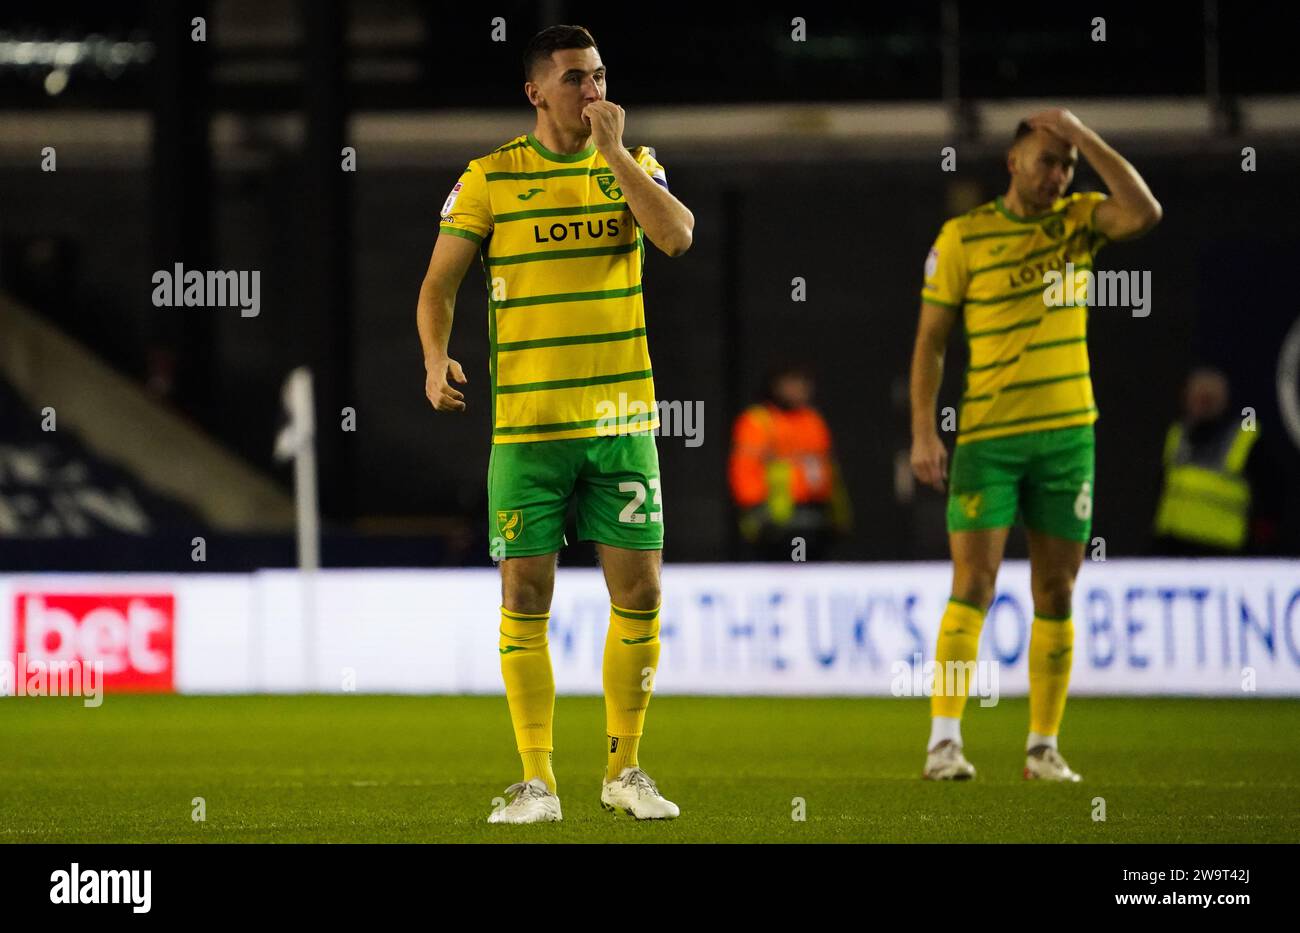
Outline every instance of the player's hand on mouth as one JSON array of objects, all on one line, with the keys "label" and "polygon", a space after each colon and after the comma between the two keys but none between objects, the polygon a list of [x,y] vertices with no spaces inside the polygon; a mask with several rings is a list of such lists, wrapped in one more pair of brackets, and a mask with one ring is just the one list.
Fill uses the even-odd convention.
[{"label": "player's hand on mouth", "polygon": [[625,118],[625,112],[622,107],[607,100],[596,100],[586,105],[582,112],[583,121],[588,123],[592,131],[592,139],[598,150],[605,152],[621,147]]},{"label": "player's hand on mouth", "polygon": [[466,407],[463,393],[449,385],[449,376],[460,384],[467,384],[467,379],[460,364],[449,356],[431,360],[426,364],[426,395],[436,411],[464,411]]}]

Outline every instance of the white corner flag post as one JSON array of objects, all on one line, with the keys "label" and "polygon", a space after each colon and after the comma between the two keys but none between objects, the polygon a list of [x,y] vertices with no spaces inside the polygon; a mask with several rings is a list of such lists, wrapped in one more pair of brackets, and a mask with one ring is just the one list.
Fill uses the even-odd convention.
[{"label": "white corner flag post", "polygon": [[320,561],[319,520],[316,461],[314,443],[314,405],[312,375],[308,367],[298,367],[291,372],[283,386],[281,397],[289,420],[276,439],[275,458],[279,463],[292,459],[295,464],[295,484],[297,548],[300,588],[300,604],[305,684],[309,692],[316,690],[316,648],[315,580]]}]

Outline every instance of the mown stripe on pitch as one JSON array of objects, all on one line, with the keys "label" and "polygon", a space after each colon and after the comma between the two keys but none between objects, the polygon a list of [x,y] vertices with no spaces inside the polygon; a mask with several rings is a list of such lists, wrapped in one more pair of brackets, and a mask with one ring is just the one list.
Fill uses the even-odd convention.
[{"label": "mown stripe on pitch", "polygon": [[489,257],[487,261],[490,266],[514,264],[555,259],[571,259],[620,254],[630,252],[638,248],[638,244],[634,241],[629,243],[615,246],[586,248],[565,250],[541,251],[493,257]]},{"label": "mown stripe on pitch", "polygon": [[628,297],[641,293],[643,287],[639,284],[628,288],[585,292],[563,293],[548,295],[529,296],[492,302],[492,307],[497,310],[535,305],[569,302],[602,300],[615,298]]},{"label": "mown stripe on pitch", "polygon": [[580,378],[555,380],[509,385],[498,385],[497,393],[516,393],[534,391],[543,391],[583,387],[631,381],[652,377],[652,370],[639,371]]},{"label": "mown stripe on pitch", "polygon": [[569,216],[598,213],[617,213],[627,211],[629,207],[623,202],[614,202],[607,204],[584,205],[568,207],[548,208],[543,208],[492,215],[495,223],[502,223],[533,218]]},{"label": "mown stripe on pitch", "polygon": [[505,352],[541,348],[620,341],[646,335],[646,328],[643,327],[624,331],[515,341],[498,344],[497,348],[498,352]]}]

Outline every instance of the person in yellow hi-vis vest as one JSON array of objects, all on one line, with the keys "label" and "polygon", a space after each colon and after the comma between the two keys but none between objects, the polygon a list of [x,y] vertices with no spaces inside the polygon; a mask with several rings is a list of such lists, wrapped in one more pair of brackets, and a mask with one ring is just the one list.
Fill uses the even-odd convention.
[{"label": "person in yellow hi-vis vest", "polygon": [[746,558],[769,561],[816,560],[824,558],[834,535],[847,531],[851,521],[850,505],[833,452],[830,430],[818,411],[811,406],[814,384],[811,374],[797,365],[774,369],[767,380],[764,400],[741,413],[733,427],[733,442],[728,471],[733,500],[739,512],[739,525]]},{"label": "person in yellow hi-vis vest", "polygon": [[1164,480],[1155,520],[1156,551],[1163,554],[1197,556],[1242,554],[1249,542],[1252,510],[1252,484],[1246,470],[1260,432],[1253,417],[1245,417],[1229,408],[1229,385],[1224,373],[1212,368],[1198,368],[1189,375],[1184,394],[1184,417],[1168,427],[1163,452]]}]

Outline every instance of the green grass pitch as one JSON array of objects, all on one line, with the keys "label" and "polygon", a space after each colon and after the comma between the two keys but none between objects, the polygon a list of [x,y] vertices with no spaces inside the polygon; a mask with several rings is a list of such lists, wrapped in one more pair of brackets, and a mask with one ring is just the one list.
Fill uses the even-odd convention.
[{"label": "green grass pitch", "polygon": [[[651,707],[640,760],[684,815],[670,823],[640,823],[599,809],[599,783],[604,761],[603,700],[562,697],[557,704],[555,765],[565,818],[559,825],[487,826],[493,798],[520,775],[503,697],[307,696],[186,697],[109,695],[99,709],[85,709],[79,699],[17,698],[0,703],[0,841],[11,842],[500,842],[801,842],[1295,842],[1300,836],[1300,700],[1073,699],[1068,706],[1061,750],[1085,779],[1079,786],[1042,785],[1020,779],[1027,711],[1023,698],[968,710],[964,728],[967,753],[980,772],[974,782],[938,785],[919,780],[929,713],[926,700],[657,697]],[[191,819],[196,796],[206,802],[206,821]],[[1106,820],[1093,820],[1095,797],[1105,798]],[[805,801],[806,821],[794,820],[794,797]]]}]

